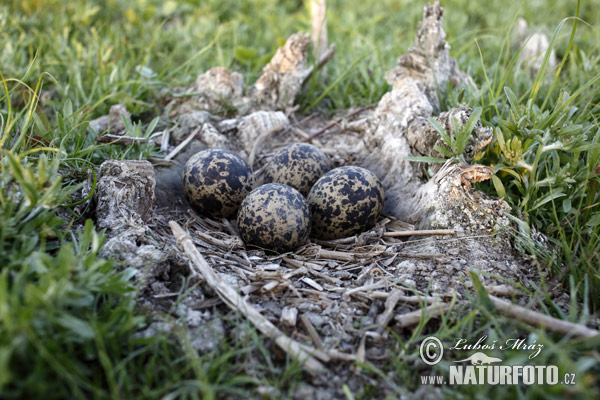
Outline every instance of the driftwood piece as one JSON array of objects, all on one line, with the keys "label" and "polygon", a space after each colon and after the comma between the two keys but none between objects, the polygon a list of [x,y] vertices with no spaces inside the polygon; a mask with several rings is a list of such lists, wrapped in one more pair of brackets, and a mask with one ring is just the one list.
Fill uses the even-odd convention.
[{"label": "driftwood piece", "polygon": [[257,111],[240,119],[237,124],[238,133],[238,137],[241,141],[246,152],[249,158],[254,156],[258,151],[264,139],[275,132],[282,130],[289,126],[289,119],[283,112],[277,111]]},{"label": "driftwood piece", "polygon": [[230,71],[223,67],[214,67],[198,77],[193,88],[197,91],[198,101],[203,102],[204,106],[207,110],[216,111],[223,110],[230,106],[238,106],[243,102],[244,82],[243,76],[239,73]]},{"label": "driftwood piece", "polygon": [[560,333],[564,335],[586,338],[591,338],[597,336],[600,332],[597,330],[589,328],[583,325],[562,320],[545,315],[539,313],[511,303],[493,296],[489,295],[490,299],[494,305],[501,313],[533,326],[542,328]]},{"label": "driftwood piece", "polygon": [[95,196],[97,204],[96,211],[98,229],[107,229],[107,234],[111,236],[129,228],[136,228],[143,227],[152,216],[152,206],[154,198],[155,176],[153,166],[147,161],[129,161],[107,160],[100,167],[99,176]]},{"label": "driftwood piece", "polygon": [[[440,156],[433,149],[434,145],[441,143],[439,134],[431,125],[428,120],[439,109],[438,90],[443,92],[448,82],[472,84],[472,80],[457,69],[456,61],[449,56],[449,47],[446,42],[442,22],[443,12],[438,2],[425,8],[414,45],[406,55],[400,55],[398,67],[387,73],[388,82],[393,85],[391,91],[383,96],[371,118],[365,133],[365,147],[364,165],[375,172],[380,178],[386,190],[386,199],[384,212],[409,222],[420,222],[422,216],[438,207],[434,203],[423,206],[416,194],[425,183],[422,165],[411,162],[405,158],[417,155]],[[489,143],[492,137],[491,129],[482,127],[479,122],[474,129],[464,155],[466,160],[470,160]],[[448,130],[452,131],[455,117],[460,124],[464,124],[471,114],[471,109],[459,108],[441,114],[435,118]],[[438,190],[433,184],[429,186],[432,191]]]},{"label": "driftwood piece", "polygon": [[446,40],[446,36],[443,26],[443,11],[438,2],[425,6],[422,20],[419,25],[415,41],[413,47],[409,49],[408,53],[398,58],[398,66],[386,73],[386,79],[390,85],[407,78],[415,81],[419,86],[420,90],[424,92],[435,110],[439,110],[440,104],[438,97],[438,90],[442,97],[445,93],[447,81],[456,85],[462,82],[475,86],[472,79],[465,74],[458,70],[457,63],[449,54],[450,47]]},{"label": "driftwood piece", "polygon": [[307,69],[306,65],[307,49],[310,43],[309,35],[304,33],[296,33],[288,38],[284,46],[278,49],[271,61],[263,68],[261,75],[250,91],[253,105],[258,108],[265,109],[284,109],[293,105],[296,96],[299,92],[305,77]]},{"label": "driftwood piece", "polygon": [[[95,193],[97,226],[100,229],[106,229],[107,242],[102,248],[102,255],[118,260],[129,266],[140,268],[157,263],[165,258],[165,254],[151,244],[146,244],[145,237],[148,221],[153,217],[153,208],[155,181],[155,174],[152,165],[147,161],[125,160],[127,161],[109,160],[100,165],[99,176]],[[138,278],[144,280],[152,273],[152,268],[146,268]]]},{"label": "driftwood piece", "polygon": [[320,362],[313,358],[306,348],[288,337],[263,316],[253,307],[249,304],[230,286],[223,281],[213,270],[196,248],[188,234],[175,221],[170,221],[169,225],[177,241],[183,248],[195,270],[205,279],[207,283],[229,307],[238,312],[248,319],[259,331],[271,339],[283,350],[302,363],[304,368],[310,373],[315,374],[322,372],[325,368]]},{"label": "driftwood piece", "polygon": [[[310,43],[309,34],[298,32],[288,38],[285,44],[277,50],[270,62],[264,67],[259,78],[253,85],[249,87],[244,96],[244,84],[242,75],[222,67],[215,67],[198,76],[196,82],[189,87],[179,89],[179,93],[175,93],[166,108],[166,114],[170,117],[174,117],[188,127],[188,117],[207,112],[218,114],[235,111],[237,115],[245,115],[254,111],[281,110],[292,111],[295,100],[303,85],[309,80],[315,69],[321,69],[335,54],[335,45],[326,48],[326,40],[321,42],[325,47],[319,51],[315,65],[307,66],[307,50]],[[225,133],[228,129],[223,130],[221,126],[217,126],[218,130]],[[205,119],[198,123],[210,122]]]}]

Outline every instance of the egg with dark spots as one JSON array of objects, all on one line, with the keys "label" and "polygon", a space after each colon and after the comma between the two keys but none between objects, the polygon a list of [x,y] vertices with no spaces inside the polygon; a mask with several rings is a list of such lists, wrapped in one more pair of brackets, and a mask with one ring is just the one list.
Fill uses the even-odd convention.
[{"label": "egg with dark spots", "polygon": [[265,173],[264,175],[265,183],[279,183],[288,185],[296,189],[306,196],[317,180],[332,168],[332,164],[329,158],[323,152],[313,145],[308,144],[296,143],[284,147],[278,151],[265,167]]},{"label": "egg with dark spots", "polygon": [[307,198],[312,216],[312,233],[316,238],[328,240],[342,238],[357,234],[372,228],[378,220],[383,207],[384,199],[384,189],[380,181],[374,173],[364,168],[352,166],[346,166],[333,169],[318,180],[312,188]]},{"label": "egg with dark spots", "polygon": [[310,210],[307,201],[299,191],[287,185],[270,183],[261,186],[252,191],[244,200],[239,209],[237,217],[237,223],[239,234],[246,245],[259,247],[268,250],[281,253],[295,250],[306,242],[310,234],[311,226]]},{"label": "egg with dark spots", "polygon": [[254,180],[251,168],[241,157],[230,151],[219,149],[209,149],[197,153],[189,159],[185,166],[183,174],[183,186],[185,195],[192,206],[201,214],[212,217],[229,217],[235,214],[243,200],[253,188]]}]

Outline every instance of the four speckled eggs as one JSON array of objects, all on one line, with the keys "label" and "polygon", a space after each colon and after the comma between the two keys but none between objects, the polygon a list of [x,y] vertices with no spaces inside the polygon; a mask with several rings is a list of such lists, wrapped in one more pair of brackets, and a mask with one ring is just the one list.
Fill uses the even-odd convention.
[{"label": "four speckled eggs", "polygon": [[184,193],[192,205],[202,214],[213,217],[232,217],[237,210],[237,223],[240,236],[246,244],[278,252],[292,251],[305,243],[311,233],[319,239],[334,239],[349,236],[369,229],[375,225],[383,207],[384,193],[382,184],[372,172],[360,167],[342,167],[331,170],[331,162],[317,147],[306,144],[292,144],[281,149],[265,167],[265,182],[271,182],[252,190],[254,180],[251,168],[241,157],[227,150],[211,149],[199,152],[187,162],[183,175]]}]

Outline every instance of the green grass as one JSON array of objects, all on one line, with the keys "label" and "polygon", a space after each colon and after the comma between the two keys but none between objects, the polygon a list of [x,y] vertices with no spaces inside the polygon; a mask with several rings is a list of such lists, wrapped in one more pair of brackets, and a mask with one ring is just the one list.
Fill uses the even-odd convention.
[{"label": "green grass", "polygon": [[[112,104],[124,103],[133,115],[126,125],[130,136],[149,136],[166,122],[154,119],[161,114],[162,90],[192,82],[198,74],[217,64],[239,71],[250,84],[277,48],[292,33],[310,28],[307,6],[301,1],[195,1],[121,0],[91,1],[30,0],[1,2],[0,13],[0,266],[0,398],[159,398],[224,398],[256,392],[258,386],[274,387],[275,398],[290,397],[303,376],[296,364],[271,360],[271,346],[250,329],[245,341],[238,343],[225,336],[217,352],[200,356],[192,350],[184,330],[143,340],[134,334],[146,328],[147,316],[135,307],[136,292],[131,269],[119,270],[97,255],[103,240],[88,221],[83,232],[69,233],[67,227],[80,221],[70,198],[93,167],[110,158],[145,159],[157,151],[149,146],[122,147],[96,144],[94,133],[87,134],[88,121],[106,113]],[[462,70],[469,72],[478,84],[479,90],[452,89],[442,101],[443,108],[464,105],[481,108],[483,122],[495,129],[495,141],[477,161],[494,167],[496,178],[479,189],[504,196],[511,206],[520,230],[517,240],[524,252],[530,253],[540,269],[559,277],[572,302],[566,314],[549,299],[546,280],[530,295],[547,314],[584,324],[600,311],[600,138],[598,77],[600,73],[600,17],[593,2],[475,2],[460,0],[442,2],[449,42]],[[546,345],[536,364],[552,363],[578,376],[575,387],[494,388],[490,387],[442,388],[447,396],[461,398],[599,397],[599,341],[573,340],[528,327],[490,312],[484,298],[472,298],[470,306],[445,316],[439,324],[429,323],[397,334],[396,357],[381,369],[363,366],[363,372],[381,383],[357,394],[344,387],[347,398],[379,398],[384,391],[394,396],[419,387],[419,375],[431,372],[418,361],[418,343],[432,333],[449,345],[457,337],[524,337]],[[411,46],[425,1],[328,1],[329,39],[336,44],[336,57],[327,65],[327,80],[315,75],[298,100],[303,113],[315,107],[330,111],[376,103],[388,89],[383,73],[395,65],[395,58]],[[531,27],[545,29],[561,62],[559,74],[530,75],[516,66],[520,48],[514,48],[510,31],[518,16],[526,17]],[[533,227],[547,235],[553,246],[553,254],[540,253],[530,234]],[[245,361],[258,358],[264,368],[251,378],[244,370]],[[515,352],[508,358],[513,365],[523,361]],[[434,371],[447,373],[448,364],[441,363]]]}]

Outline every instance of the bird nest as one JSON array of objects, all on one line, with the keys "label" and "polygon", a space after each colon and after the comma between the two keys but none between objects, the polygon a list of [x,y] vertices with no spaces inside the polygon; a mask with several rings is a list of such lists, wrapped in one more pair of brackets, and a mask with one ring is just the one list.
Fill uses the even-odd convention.
[{"label": "bird nest", "polygon": [[[108,240],[103,249],[105,254],[139,270],[140,305],[151,312],[154,322],[144,335],[173,328],[166,315],[176,315],[189,331],[196,351],[211,351],[227,328],[220,317],[230,308],[241,314],[289,355],[302,361],[306,370],[320,376],[332,361],[374,362],[391,357],[390,330],[399,331],[453,310],[480,281],[499,310],[537,324],[558,326],[494,296],[507,296],[526,302],[515,290],[515,282],[526,287],[539,280],[539,269],[515,251],[516,229],[507,216],[510,207],[502,200],[492,198],[474,189],[472,184],[492,177],[489,167],[449,162],[441,167],[429,166],[434,175],[430,178],[422,167],[406,160],[408,156],[437,156],[434,149],[441,139],[427,121],[431,116],[449,130],[456,120],[464,124],[472,112],[467,107],[440,112],[437,88],[447,88],[446,83],[473,85],[471,78],[459,71],[449,54],[442,25],[442,10],[437,4],[426,7],[414,46],[386,76],[393,89],[376,105],[355,109],[331,121],[320,113],[298,116],[293,105],[294,98],[314,69],[305,65],[309,36],[296,33],[279,49],[256,83],[247,89],[240,74],[216,67],[201,75],[191,87],[177,89],[168,96],[164,119],[173,122],[157,140],[167,157],[150,161],[106,161],[100,168],[95,197],[97,225],[106,229]],[[195,213],[182,194],[181,171],[189,156],[209,146],[235,150],[253,166],[260,181],[261,169],[279,147],[294,142],[310,142],[331,156],[335,165],[360,165],[377,173],[386,190],[385,212],[375,227],[359,235],[331,241],[313,240],[296,251],[277,255],[244,246],[232,221],[210,219]],[[476,123],[463,157],[468,162],[491,141],[491,130]],[[118,118],[102,117],[111,142],[127,144],[129,139],[119,135]],[[233,119],[218,116],[225,104],[239,111]],[[323,65],[334,54],[331,47],[316,66]],[[539,237],[529,236],[530,243],[543,246]],[[562,327],[588,334],[581,326]],[[562,296],[559,289],[551,295]]]}]

